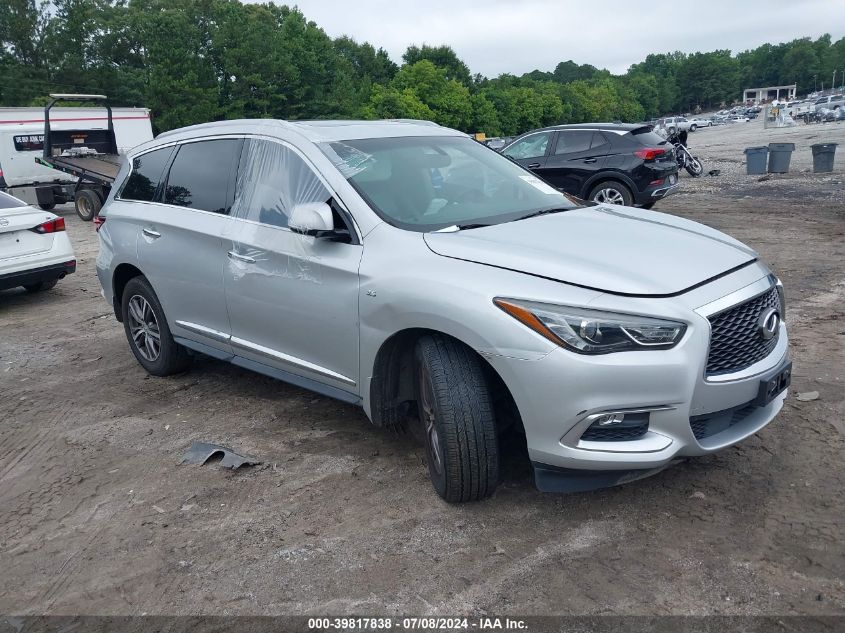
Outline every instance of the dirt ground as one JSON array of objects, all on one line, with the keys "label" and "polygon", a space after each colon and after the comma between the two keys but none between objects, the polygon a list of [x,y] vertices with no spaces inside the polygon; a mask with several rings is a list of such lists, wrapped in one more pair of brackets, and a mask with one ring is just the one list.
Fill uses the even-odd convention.
[{"label": "dirt ground", "polygon": [[[764,131],[760,122],[697,131],[690,138],[691,147],[719,177],[683,178],[683,191],[656,207],[724,230],[757,249],[786,284],[795,373],[791,393],[818,391],[818,399],[804,403],[791,396],[779,417],[759,434],[720,454],[685,462],[654,477],[616,488],[574,495],[541,494],[534,489],[526,457],[517,441],[508,447],[505,479],[492,500],[459,506],[443,504],[428,483],[422,450],[409,437],[374,429],[358,409],[211,359],[198,360],[188,374],[162,380],[147,376],[130,353],[123,330],[100,295],[94,271],[97,235],[68,208],[63,210],[79,261],[78,272],[37,297],[14,289],[0,296],[0,614],[477,614],[845,614],[845,473],[842,466],[845,432],[845,124]],[[797,144],[792,173],[765,180],[744,175],[742,148],[787,139]],[[259,457],[264,465],[237,471],[177,464],[193,439],[217,442]],[[835,174],[807,174],[809,145],[821,139],[841,142]]]}]

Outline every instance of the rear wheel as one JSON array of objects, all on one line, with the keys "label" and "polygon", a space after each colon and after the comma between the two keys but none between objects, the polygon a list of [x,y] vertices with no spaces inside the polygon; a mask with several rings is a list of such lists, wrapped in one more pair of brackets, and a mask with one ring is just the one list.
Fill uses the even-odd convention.
[{"label": "rear wheel", "polygon": [[697,125],[696,124],[692,124],[689,129],[690,129],[691,133],[692,132],[696,131],[697,127]]},{"label": "rear wheel", "polygon": [[56,203],[45,203],[43,204],[39,204],[38,206],[43,210],[44,210],[48,211],[53,209],[56,207]]},{"label": "rear wheel", "polygon": [[87,189],[82,189],[76,192],[75,199],[75,205],[76,211],[80,218],[85,221],[91,221],[99,212],[102,206],[102,203],[99,196],[95,191]]},{"label": "rear wheel", "polygon": [[591,200],[599,203],[620,205],[627,206],[631,206],[633,198],[630,190],[624,184],[614,181],[608,181],[597,184],[591,191],[588,197]]},{"label": "rear wheel", "polygon": [[53,288],[57,285],[57,279],[51,279],[53,280],[43,281],[33,284],[24,285],[25,291],[32,293],[40,292],[49,290]]},{"label": "rear wheel", "polygon": [[442,498],[450,503],[479,500],[492,495],[498,483],[499,471],[498,439],[491,393],[479,359],[474,352],[457,341],[441,335],[424,336],[418,343],[415,351],[417,402],[425,445],[430,478],[435,489]]},{"label": "rear wheel", "polygon": [[151,374],[158,376],[166,376],[186,370],[190,363],[190,357],[186,349],[174,341],[161,305],[148,281],[143,277],[134,277],[126,284],[122,299],[122,316],[126,335],[133,353],[140,364]]}]

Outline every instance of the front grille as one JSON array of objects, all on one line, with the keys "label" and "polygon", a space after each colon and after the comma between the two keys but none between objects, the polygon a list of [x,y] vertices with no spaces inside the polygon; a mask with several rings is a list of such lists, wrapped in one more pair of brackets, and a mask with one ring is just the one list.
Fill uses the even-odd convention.
[{"label": "front grille", "polygon": [[710,317],[711,331],[710,347],[706,369],[707,376],[736,372],[750,366],[768,356],[777,344],[778,334],[765,341],[759,331],[759,319],[762,313],[771,308],[781,311],[779,296],[775,286],[768,291],[746,302]]},{"label": "front grille", "polygon": [[638,439],[642,437],[647,433],[649,426],[648,420],[639,424],[635,425],[620,427],[608,427],[590,426],[582,435],[580,439],[590,441],[628,441]]},{"label": "front grille", "polygon": [[701,440],[722,432],[743,421],[747,418],[759,407],[753,401],[737,407],[714,413],[691,417],[690,424],[693,433],[697,440]]}]

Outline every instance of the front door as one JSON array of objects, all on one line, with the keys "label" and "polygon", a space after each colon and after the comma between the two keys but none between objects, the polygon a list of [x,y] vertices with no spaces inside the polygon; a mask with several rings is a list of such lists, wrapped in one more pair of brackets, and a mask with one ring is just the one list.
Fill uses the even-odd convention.
[{"label": "front door", "polygon": [[503,154],[511,158],[523,166],[536,172],[540,173],[546,162],[546,158],[553,133],[552,131],[543,131],[529,134],[517,140],[503,151]]},{"label": "front door", "polygon": [[[289,230],[287,222],[292,209],[297,204],[312,202],[332,202],[332,194],[304,157],[291,146],[275,140],[253,139],[245,143],[238,177],[231,230],[225,240],[226,263],[224,281],[232,332],[231,343],[235,354],[244,359],[354,394],[358,394],[358,288],[358,271],[362,253],[361,244],[335,242],[302,235]],[[336,212],[336,222],[343,221]]]}]

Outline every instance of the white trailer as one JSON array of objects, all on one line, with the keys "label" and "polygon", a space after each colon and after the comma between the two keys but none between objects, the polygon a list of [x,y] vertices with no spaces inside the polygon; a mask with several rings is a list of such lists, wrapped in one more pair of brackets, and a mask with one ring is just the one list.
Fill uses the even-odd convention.
[{"label": "white trailer", "polygon": [[[93,205],[95,215],[108,192],[108,174],[83,174],[73,169],[58,169],[40,159],[45,158],[45,110],[49,110],[49,131],[52,135],[84,146],[96,138],[107,142],[112,128],[115,146],[106,152],[96,147],[102,159],[104,154],[110,154],[110,161],[117,163],[126,151],[153,138],[149,109],[143,108],[125,108],[89,107],[51,107],[46,108],[0,108],[0,189],[30,203],[49,210],[58,204],[74,201],[81,216],[90,214]],[[106,99],[100,95],[51,95],[56,100],[88,101]],[[64,143],[55,143],[64,149]],[[85,208],[80,213],[80,203]]]}]

